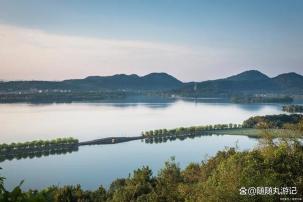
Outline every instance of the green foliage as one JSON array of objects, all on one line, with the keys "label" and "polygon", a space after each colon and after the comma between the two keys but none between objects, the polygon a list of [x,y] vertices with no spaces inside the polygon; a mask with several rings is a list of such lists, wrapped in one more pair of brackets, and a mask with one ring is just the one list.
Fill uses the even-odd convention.
[{"label": "green foliage", "polygon": [[282,107],[282,110],[287,112],[294,113],[303,112],[303,106],[301,105],[286,105]]},{"label": "green foliage", "polygon": [[279,114],[281,115],[276,115],[258,116],[252,117],[243,122],[243,127],[246,128],[256,128],[260,127],[271,128],[284,128],[282,127],[286,124],[297,124],[303,119],[303,115],[297,114],[288,115],[284,114]]},{"label": "green foliage", "polygon": [[233,129],[237,128],[241,128],[241,125],[235,124],[230,124],[232,123],[228,124],[221,124],[211,125],[199,126],[183,127],[172,129],[160,129],[143,132],[142,131],[142,136],[146,138],[157,137],[164,137],[162,136],[174,137],[190,135],[195,135],[200,134],[204,132],[213,132],[213,130]]},{"label": "green foliage", "polygon": [[78,140],[71,137],[67,138],[59,138],[52,140],[42,140],[20,143],[2,144],[0,144],[0,154],[9,151],[11,152],[19,150],[25,150],[33,148],[43,148],[61,146],[65,146],[74,145],[78,144]]},{"label": "green foliage", "polygon": [[[4,201],[13,202],[18,201],[41,202],[47,201],[66,202],[91,202],[119,202],[123,201],[138,202],[160,202],[165,201],[169,202],[214,201],[278,201],[281,197],[298,198],[303,197],[303,145],[299,140],[291,138],[283,138],[278,141],[273,141],[271,137],[266,137],[256,148],[250,151],[238,151],[234,148],[230,148],[223,151],[219,151],[214,157],[200,163],[192,163],[182,170],[173,158],[166,162],[163,168],[159,171],[157,175],[154,175],[149,167],[143,167],[136,170],[126,178],[118,179],[112,182],[112,183],[107,191],[101,186],[97,190],[87,191],[83,190],[80,185],[59,187],[53,186],[39,191],[37,190],[22,191],[21,186],[23,182],[11,191],[6,190],[4,186],[4,178],[0,176],[0,201]],[[264,196],[260,195],[251,196],[247,195],[240,195],[240,187],[296,187],[297,191],[297,195],[268,195]],[[302,134],[303,120],[292,129]],[[176,132],[180,131],[184,132],[185,128],[178,128]],[[192,127],[190,131],[194,131]]]},{"label": "green foliage", "polygon": [[29,142],[19,143],[4,144],[0,144],[0,161],[5,161],[3,160],[9,159],[9,160],[14,158],[18,159],[37,156],[47,156],[51,154],[58,154],[70,152],[79,150],[78,149],[78,145],[79,141],[78,140],[71,137],[67,138],[59,138],[51,140],[38,140]]},{"label": "green foliage", "polygon": [[3,185],[5,179],[0,177],[0,201],[110,201],[114,202],[127,201],[132,201],[136,202],[147,201],[155,202],[160,201],[222,201],[277,201],[282,196],[276,195],[271,195],[263,196],[259,195],[253,196],[243,196],[239,194],[240,187],[296,187],[298,194],[294,196],[288,195],[284,197],[303,197],[303,145],[298,141],[289,140],[268,144],[263,144],[254,150],[241,152],[237,151],[233,148],[218,152],[215,156],[199,164],[190,164],[182,171],[174,158],[166,162],[164,166],[155,177],[149,167],[143,167],[134,171],[128,178],[114,180],[107,192],[102,186],[94,191],[84,191],[79,185],[59,187],[53,186],[40,191],[32,190],[24,192],[20,188],[22,183],[11,191],[6,191]]}]

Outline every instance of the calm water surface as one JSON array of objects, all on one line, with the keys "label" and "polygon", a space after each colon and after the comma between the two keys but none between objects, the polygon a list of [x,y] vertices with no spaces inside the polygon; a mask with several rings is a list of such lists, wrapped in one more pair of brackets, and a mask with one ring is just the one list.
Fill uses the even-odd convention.
[{"label": "calm water surface", "polygon": [[[111,136],[134,136],[139,135],[141,131],[162,128],[223,123],[239,123],[251,116],[282,113],[281,105],[251,104],[209,103],[179,101],[167,103],[83,103],[41,105],[19,104],[0,104],[0,142],[19,142],[38,139],[50,139],[58,137],[72,136],[82,141]],[[2,169],[1,174],[7,178],[6,187],[10,189],[24,179],[25,183],[21,186],[25,189],[34,188],[38,189],[52,185],[81,184],[86,189],[95,189],[101,184],[107,188],[112,180],[121,177],[127,177],[130,172],[144,165],[148,165],[156,173],[171,156],[175,156],[183,169],[189,162],[199,162],[227,147],[233,147],[237,144],[240,150],[251,149],[257,144],[257,140],[242,136],[214,135],[191,139],[181,140],[158,144],[146,144],[140,141],[135,141],[113,145],[80,146],[79,151],[63,155],[56,155],[38,158],[6,161],[0,163]]]},{"label": "calm water surface", "polygon": [[198,125],[222,123],[240,123],[251,116],[283,113],[280,105],[272,105],[248,104],[244,105],[225,103],[200,103],[181,101],[170,103],[87,103],[63,104],[37,105],[23,104],[4,104],[0,105],[0,142],[16,142],[40,139],[49,139],[70,136],[77,138],[81,141],[113,136],[135,136],[146,130],[162,128],[172,128],[176,127]]}]

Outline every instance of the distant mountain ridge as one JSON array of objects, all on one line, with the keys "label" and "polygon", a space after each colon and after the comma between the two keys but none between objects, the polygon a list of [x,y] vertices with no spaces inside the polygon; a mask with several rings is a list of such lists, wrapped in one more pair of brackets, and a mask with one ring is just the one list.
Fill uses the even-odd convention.
[{"label": "distant mountain ridge", "polygon": [[221,79],[198,82],[191,82],[185,83],[166,73],[151,73],[144,76],[139,76],[135,74],[125,75],[127,74],[118,74],[111,76],[90,76],[83,79],[74,79],[59,81],[18,81],[0,82],[0,92],[9,92],[47,90],[53,91],[58,90],[83,91],[87,92],[92,91],[160,91],[170,95],[189,96],[209,97],[210,96],[228,96],[242,94],[261,94],[265,93],[284,94],[292,95],[293,94],[299,94],[303,95],[303,76],[293,72],[281,74],[275,77],[271,78],[257,70],[249,70],[236,75]]},{"label": "distant mountain ridge", "polygon": [[62,82],[69,85],[71,86],[74,85],[81,89],[86,89],[88,90],[95,89],[126,90],[166,90],[175,89],[180,87],[184,84],[174,77],[168,74],[164,73],[152,73],[141,77],[135,74],[128,75],[124,74],[119,74],[111,76],[90,76],[84,79],[72,80],[66,80]]},{"label": "distant mountain ridge", "polygon": [[271,78],[257,70],[249,70],[236,75],[232,76],[222,79],[212,80],[201,82],[193,82],[186,84],[180,89],[176,90],[175,93],[184,96],[197,96],[201,97],[206,96],[227,96],[243,94],[264,94],[268,93],[279,94],[285,94],[289,95],[296,94],[303,94],[303,76],[293,72],[289,73],[281,74],[275,77]]},{"label": "distant mountain ridge", "polygon": [[264,74],[259,71],[255,70],[249,70],[233,76],[227,77],[226,80],[235,81],[246,81],[250,80],[254,81],[259,80],[266,80],[271,79],[266,75]]},{"label": "distant mountain ridge", "polygon": [[298,90],[303,88],[303,76],[293,72],[289,72],[291,73],[287,73],[279,75],[276,77],[275,77],[272,79],[274,83],[280,87],[281,89],[285,89],[286,90],[290,88],[297,88]]},{"label": "distant mountain ridge", "polygon": [[124,74],[118,74],[111,76],[90,76],[83,79],[74,79],[59,81],[13,81],[5,82],[0,84],[0,91],[12,91],[37,89],[38,90],[53,90],[57,89],[66,90],[91,91],[108,90],[168,90],[180,88],[184,84],[174,77],[166,73],[152,73],[141,77],[135,74],[128,75]]}]

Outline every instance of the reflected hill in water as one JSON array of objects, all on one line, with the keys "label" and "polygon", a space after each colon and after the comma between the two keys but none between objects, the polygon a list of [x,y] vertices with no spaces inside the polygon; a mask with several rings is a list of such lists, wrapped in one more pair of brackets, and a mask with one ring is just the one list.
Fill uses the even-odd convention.
[{"label": "reflected hill in water", "polygon": [[[83,102],[61,103],[43,103],[27,104],[32,107],[51,106],[49,105],[60,104],[85,104],[93,106],[110,106],[118,108],[124,108],[142,106],[153,109],[162,109],[170,107],[177,103],[183,102],[186,103],[193,103],[197,105],[201,104],[205,104],[234,105],[238,108],[243,109],[250,112],[262,110],[264,108],[269,105],[268,103],[264,104],[260,103],[252,104],[237,104],[231,103],[229,99],[225,98],[187,98],[183,97],[177,98],[155,97],[143,96],[133,96],[123,99],[116,99],[103,101],[87,102]],[[297,103],[303,103],[303,100],[297,100]],[[276,107],[276,103],[271,105]]]}]

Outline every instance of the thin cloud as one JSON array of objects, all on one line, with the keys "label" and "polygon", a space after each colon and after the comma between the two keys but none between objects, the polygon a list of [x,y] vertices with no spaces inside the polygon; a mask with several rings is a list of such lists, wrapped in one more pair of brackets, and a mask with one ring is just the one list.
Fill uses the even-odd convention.
[{"label": "thin cloud", "polygon": [[[146,41],[105,39],[103,38],[83,37],[50,33],[37,29],[23,28],[4,24],[0,24],[0,79],[9,80],[61,80],[71,78],[82,78],[91,75],[110,75],[123,73],[144,75],[153,72],[166,72],[175,76],[184,81],[199,81],[225,77],[249,69],[258,69],[268,74],[285,72],[285,68],[280,68],[293,61],[286,56],[273,60],[269,52],[259,51],[255,52],[249,49],[241,49],[229,47],[225,47],[211,46],[211,44],[206,44],[202,47],[184,46],[172,44]],[[292,71],[297,71],[294,67]],[[299,63],[295,61],[292,63]]]},{"label": "thin cloud", "polygon": [[0,25],[0,73],[3,78],[8,79],[46,79],[55,80],[74,77],[81,77],[89,75],[109,75],[117,73],[133,73],[144,74],[156,71],[166,71],[170,73],[177,73],[181,69],[185,69],[206,62],[207,56],[192,48],[162,43],[156,43],[145,41],[117,40],[51,34],[40,30],[34,29],[23,28],[7,25]]}]

